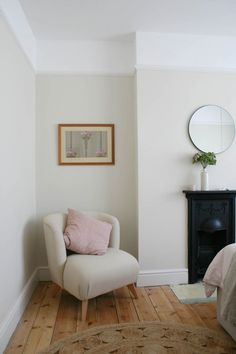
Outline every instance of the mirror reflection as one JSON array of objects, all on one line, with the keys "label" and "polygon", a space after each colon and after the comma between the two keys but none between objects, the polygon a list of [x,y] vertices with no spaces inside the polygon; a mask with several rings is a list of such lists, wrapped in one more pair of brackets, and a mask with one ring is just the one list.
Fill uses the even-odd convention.
[{"label": "mirror reflection", "polygon": [[229,148],[232,143],[234,139],[235,133],[235,126],[234,121],[230,114],[226,110],[221,107],[213,105],[207,105],[209,106],[204,106],[195,111],[190,120],[189,125],[189,134],[191,139],[193,143],[200,151],[207,152],[212,151],[210,152],[218,153],[222,152]]}]

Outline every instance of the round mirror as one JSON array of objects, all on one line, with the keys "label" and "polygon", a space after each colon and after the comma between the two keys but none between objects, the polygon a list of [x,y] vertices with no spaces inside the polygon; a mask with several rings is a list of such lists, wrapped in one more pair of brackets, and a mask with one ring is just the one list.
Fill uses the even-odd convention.
[{"label": "round mirror", "polygon": [[209,152],[220,153],[224,151],[229,148],[233,141],[235,136],[235,126],[234,121],[230,114],[224,109],[218,106],[212,105],[208,105],[200,108],[194,112],[190,119],[189,126],[189,134],[193,144],[197,147],[196,148],[203,152]]}]

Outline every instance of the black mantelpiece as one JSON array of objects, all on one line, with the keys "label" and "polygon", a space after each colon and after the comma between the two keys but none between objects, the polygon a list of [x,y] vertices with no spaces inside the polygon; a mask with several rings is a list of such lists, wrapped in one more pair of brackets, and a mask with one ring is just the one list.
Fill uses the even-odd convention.
[{"label": "black mantelpiece", "polygon": [[221,190],[219,191],[183,191],[188,199],[188,263],[189,283],[194,283],[199,279],[203,278],[205,272],[208,266],[218,251],[228,244],[235,242],[235,206],[236,190]]}]

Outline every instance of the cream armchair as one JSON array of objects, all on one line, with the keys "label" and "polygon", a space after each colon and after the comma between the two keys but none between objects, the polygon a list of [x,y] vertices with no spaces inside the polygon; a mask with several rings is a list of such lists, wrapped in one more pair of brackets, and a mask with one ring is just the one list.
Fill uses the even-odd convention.
[{"label": "cream armchair", "polygon": [[135,298],[137,295],[134,285],[139,269],[138,261],[131,255],[126,252],[119,249],[120,241],[120,230],[119,221],[114,217],[110,215],[102,213],[87,212],[87,214],[100,220],[112,224],[112,229],[108,249],[104,255],[90,255],[74,254],[67,256],[63,235],[67,218],[67,214],[59,213],[49,215],[43,219],[46,248],[49,268],[52,281],[82,301],[82,321],[86,320],[88,300],[97,296],[127,285]]}]

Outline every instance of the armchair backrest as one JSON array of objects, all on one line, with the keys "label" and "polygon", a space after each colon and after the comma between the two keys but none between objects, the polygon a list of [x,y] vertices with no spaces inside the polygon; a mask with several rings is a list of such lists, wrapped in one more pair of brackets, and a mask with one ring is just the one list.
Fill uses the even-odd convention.
[{"label": "armchair backrest", "polygon": [[[66,224],[67,214],[63,213],[56,213],[46,216],[43,220],[44,232],[48,263],[52,281],[59,285],[59,286],[63,288],[63,274],[64,268],[67,258],[66,248],[64,241],[63,234]],[[119,222],[117,218],[108,214],[96,212],[83,212],[99,220],[107,222],[112,224],[112,229],[109,242],[109,247],[119,249],[120,245],[120,227]]]},{"label": "armchair backrest", "polygon": [[119,249],[120,245],[120,226],[119,222],[117,218],[109,214],[96,212],[88,211],[90,212],[84,212],[84,213],[93,217],[97,219],[111,224],[112,226],[112,228],[109,243],[108,247]]}]

